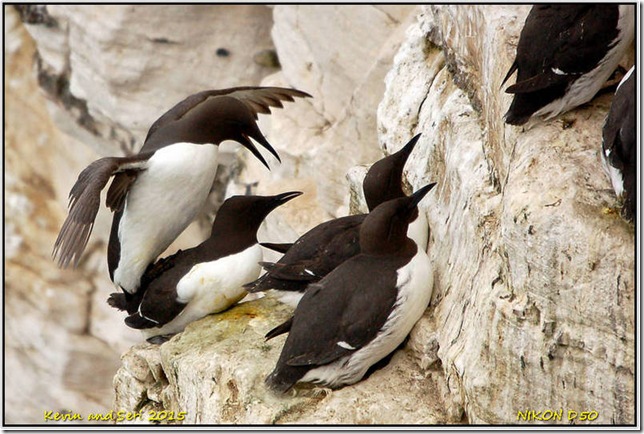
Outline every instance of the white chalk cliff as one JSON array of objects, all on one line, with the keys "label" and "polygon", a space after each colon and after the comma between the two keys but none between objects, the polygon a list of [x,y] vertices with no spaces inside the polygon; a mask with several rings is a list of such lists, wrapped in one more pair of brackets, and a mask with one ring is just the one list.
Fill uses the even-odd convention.
[{"label": "white chalk cliff", "polygon": [[[510,65],[528,6],[501,5],[405,6],[365,5],[281,6],[54,6],[7,7],[5,12],[6,138],[5,232],[7,411],[7,423],[43,423],[43,411],[106,412],[112,410],[185,412],[185,420],[168,423],[251,424],[427,424],[568,423],[567,412],[597,411],[596,420],[576,423],[631,424],[635,422],[635,331],[634,229],[614,212],[617,203],[600,161],[601,128],[612,98],[610,92],[554,120],[519,128],[505,125],[502,118],[512,98],[499,87]],[[250,189],[260,195],[299,189],[306,194],[274,212],[260,231],[260,241],[288,242],[323,220],[366,209],[360,188],[366,166],[403,146],[414,134],[423,133],[404,171],[411,191],[430,182],[439,183],[421,204],[431,228],[428,252],[435,266],[432,303],[406,343],[384,367],[356,385],[333,391],[302,387],[295,396],[274,396],[262,384],[278,357],[284,336],[265,343],[262,335],[287,317],[291,310],[268,296],[202,319],[161,347],[143,343],[142,336],[123,325],[123,315],[104,302],[113,288],[107,274],[105,252],[111,214],[101,209],[85,258],[77,270],[58,270],[49,254],[66,213],[67,195],[80,170],[96,158],[136,151],[152,121],[184,96],[202,89],[257,84],[290,86],[312,93],[314,99],[293,103],[261,119],[260,126],[282,157],[282,164],[270,158],[270,173],[246,151],[231,146],[204,216],[170,249],[195,245],[206,235],[209,218],[225,195]],[[517,412],[562,410],[565,420],[523,421]]]}]

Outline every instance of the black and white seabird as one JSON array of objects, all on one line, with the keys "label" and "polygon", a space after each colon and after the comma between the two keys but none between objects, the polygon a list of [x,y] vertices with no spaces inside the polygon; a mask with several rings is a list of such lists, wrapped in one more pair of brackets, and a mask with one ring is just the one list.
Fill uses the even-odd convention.
[{"label": "black and white seabird", "polygon": [[261,270],[262,250],[257,240],[257,231],[267,215],[277,207],[302,194],[301,192],[288,192],[273,196],[234,196],[224,201],[216,215],[210,237],[199,245],[158,261],[147,269],[141,279],[142,285],[134,296],[126,298],[124,293],[112,293],[107,302],[114,307],[129,312],[125,322],[131,328],[141,329],[148,338],[177,333],[183,330],[186,325],[209,314],[223,311],[247,295],[242,285],[257,278]]},{"label": "black and white seabird", "polygon": [[613,4],[539,4],[532,7],[519,38],[515,60],[502,83],[518,70],[516,83],[505,91],[515,96],[505,117],[505,121],[512,125],[523,125],[533,116],[542,116],[549,119],[587,102],[594,97],[614,71],[634,38],[634,6]]},{"label": "black and white seabird", "polygon": [[237,141],[252,152],[268,168],[268,164],[250,139],[254,139],[279,160],[279,156],[262,134],[257,125],[258,113],[270,114],[270,107],[282,107],[283,101],[293,101],[295,97],[310,97],[307,93],[293,89],[273,87],[238,87],[228,89],[203,91],[186,98],[154,122],[139,153],[129,157],[108,157],[97,160],[82,171],[70,193],[69,214],[54,245],[53,255],[60,267],[76,266],[87,244],[100,203],[100,193],[110,178],[115,176],[107,193],[106,205],[115,212],[108,247],[108,267],[112,281],[130,294],[135,294],[145,270],[178,236],[195,218],[204,205],[213,183],[217,165],[218,145],[225,140]]},{"label": "black and white seabird", "polygon": [[[360,253],[359,234],[361,225],[368,214],[360,214],[335,219],[318,225],[300,237],[277,263],[262,263],[267,272],[256,281],[246,285],[249,292],[266,291],[272,289],[277,290],[281,301],[294,306],[298,303],[309,284],[318,281],[346,260]],[[397,152],[374,163],[369,170],[363,182],[363,189],[369,210],[373,210],[378,205],[392,199],[405,196],[402,186],[402,177],[404,165],[420,137],[419,133]],[[419,246],[422,250],[426,250],[428,238],[428,224],[424,214],[418,212],[418,216],[409,227],[409,235]],[[270,244],[268,248],[284,248]]]},{"label": "black and white seabird", "polygon": [[636,114],[635,97],[635,78],[634,67],[632,67],[619,84],[613,100],[603,128],[603,137],[601,157],[603,164],[618,198],[623,199],[622,215],[628,221],[636,219],[636,148],[637,144],[635,118]]},{"label": "black and white seabird", "polygon": [[436,184],[429,184],[408,197],[397,198],[381,204],[368,214],[360,230],[361,253],[340,265],[319,282],[311,285],[298,305],[292,318],[281,326],[281,332],[289,333],[275,368],[266,379],[266,384],[275,391],[285,392],[298,382],[316,382],[333,388],[355,383],[361,379],[370,367],[391,353],[404,340],[429,304],[433,287],[433,274],[430,260],[426,252],[418,247],[407,235],[408,225],[418,213],[417,204]]}]

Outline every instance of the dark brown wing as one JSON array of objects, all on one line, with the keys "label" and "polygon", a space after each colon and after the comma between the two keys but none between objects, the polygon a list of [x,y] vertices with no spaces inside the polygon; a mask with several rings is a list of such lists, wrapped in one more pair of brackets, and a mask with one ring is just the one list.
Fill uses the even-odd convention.
[{"label": "dark brown wing", "polygon": [[122,210],[125,202],[125,198],[132,184],[137,178],[139,170],[128,170],[123,172],[115,174],[106,196],[106,205],[113,212]]},{"label": "dark brown wing", "polygon": [[159,128],[181,119],[188,113],[210,98],[222,96],[227,96],[235,98],[244,103],[251,111],[255,119],[257,119],[257,113],[270,114],[270,107],[282,108],[282,101],[294,102],[294,97],[312,97],[308,93],[294,89],[275,87],[255,87],[247,86],[216,90],[208,90],[197,93],[188,97],[176,105],[153,123],[146,137],[145,142],[149,140]]},{"label": "dark brown wing", "polygon": [[82,171],[70,192],[69,213],[63,225],[55,243],[52,255],[57,261],[60,268],[67,268],[71,262],[76,267],[89,239],[100,204],[100,193],[112,175],[124,170],[137,171],[143,170],[150,154],[142,154],[137,156],[120,158],[110,157],[100,159],[92,163]]},{"label": "dark brown wing", "polygon": [[316,262],[313,260],[303,260],[296,262],[287,264],[283,263],[259,262],[262,267],[270,273],[271,277],[286,280],[310,282],[318,280],[324,276],[315,274],[316,273],[310,269],[315,269]]},{"label": "dark brown wing", "polygon": [[261,153],[250,139],[252,138],[276,157],[280,161],[279,155],[263,135],[257,124],[257,113],[270,113],[270,107],[282,107],[281,101],[292,101],[294,96],[306,97],[310,95],[293,89],[273,88],[235,88],[224,91],[206,91],[190,96],[161,117],[151,128],[141,152],[152,152],[164,147],[182,142],[197,144],[218,144],[226,140],[237,141],[253,153],[266,167],[270,168]]}]

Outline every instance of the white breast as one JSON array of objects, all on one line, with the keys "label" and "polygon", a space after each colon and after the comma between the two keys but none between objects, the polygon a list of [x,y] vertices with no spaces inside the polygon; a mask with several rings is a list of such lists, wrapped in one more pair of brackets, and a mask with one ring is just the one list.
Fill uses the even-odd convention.
[{"label": "white breast", "polygon": [[609,178],[611,182],[616,195],[620,199],[623,194],[624,190],[622,173],[618,169],[611,165],[608,160],[611,150],[602,148],[601,157],[602,165]]},{"label": "white breast", "polygon": [[429,226],[425,214],[419,210],[419,214],[417,218],[411,223],[409,225],[407,233],[407,236],[415,242],[420,249],[426,251],[428,242],[429,230]]},{"label": "white breast", "polygon": [[247,294],[242,286],[258,278],[261,270],[259,263],[262,259],[262,251],[260,245],[256,244],[240,252],[211,262],[201,263],[194,266],[177,284],[177,301],[187,304],[183,311],[174,319],[162,327],[144,330],[145,336],[153,336],[180,332],[190,323],[213,313],[222,312],[240,300]]},{"label": "white breast", "polygon": [[430,260],[425,251],[419,249],[417,253],[408,264],[399,270],[396,284],[399,289],[398,297],[393,309],[378,336],[364,347],[352,354],[327,365],[310,370],[300,381],[305,382],[320,382],[332,387],[354,383],[362,379],[369,368],[389,354],[402,342],[422,315],[427,307],[431,298],[433,287],[433,274]]},{"label": "white breast", "polygon": [[128,194],[118,232],[121,244],[119,265],[114,272],[114,282],[132,294],[138,287],[140,278],[147,266],[157,258],[180,234],[195,218],[204,205],[216,175],[218,147],[208,144],[179,143],[160,149],[148,160],[148,168],[140,173]]}]

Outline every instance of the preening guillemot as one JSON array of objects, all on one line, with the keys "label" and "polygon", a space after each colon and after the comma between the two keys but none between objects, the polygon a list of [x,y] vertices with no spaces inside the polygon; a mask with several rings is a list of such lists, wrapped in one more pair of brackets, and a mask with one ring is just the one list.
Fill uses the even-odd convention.
[{"label": "preening guillemot", "polygon": [[518,70],[516,83],[507,89],[514,97],[505,119],[508,124],[521,125],[527,122],[531,116],[545,116],[547,120],[591,100],[614,71],[634,38],[634,6],[613,4],[539,4],[532,7],[519,38],[516,57],[503,82]]},{"label": "preening guillemot", "polygon": [[209,314],[223,311],[247,295],[242,285],[257,278],[261,270],[262,251],[257,240],[257,231],[267,215],[277,207],[302,194],[301,192],[288,192],[273,196],[234,196],[226,200],[219,209],[214,220],[210,237],[199,245],[158,261],[147,269],[141,279],[141,286],[135,295],[126,299],[125,293],[112,293],[107,302],[114,307],[129,312],[125,322],[131,328],[142,329],[149,339],[182,331],[186,325]]},{"label": "preening guillemot", "polygon": [[[339,265],[360,252],[359,235],[361,226],[367,215],[362,214],[338,218],[318,225],[300,237],[277,263],[261,263],[268,271],[256,281],[246,285],[249,292],[266,291],[272,289],[278,290],[281,301],[296,306],[309,283],[317,282]],[[402,186],[402,175],[404,166],[420,137],[419,133],[414,137],[399,151],[374,163],[369,170],[363,182],[363,189],[369,210],[373,210],[378,205],[391,199],[405,196]],[[409,234],[422,250],[426,250],[428,237],[428,225],[424,214],[420,213],[415,221],[410,225]],[[282,246],[268,245],[269,248],[282,248]]]},{"label": "preening guillemot", "polygon": [[264,165],[269,166],[251,140],[255,140],[279,159],[277,153],[267,141],[257,126],[257,113],[270,114],[270,107],[282,107],[283,101],[293,101],[295,97],[310,97],[307,93],[293,89],[270,87],[238,87],[229,89],[204,91],[186,98],[163,115],[151,126],[142,148],[138,154],[130,157],[108,157],[97,160],[82,171],[70,193],[69,214],[54,245],[53,255],[61,267],[76,266],[88,241],[100,203],[100,193],[110,178],[115,176],[107,193],[106,205],[115,212],[108,247],[108,267],[112,281],[130,294],[134,294],[139,286],[141,276],[145,270],[177,237],[194,219],[204,205],[213,183],[217,165],[218,145],[225,140],[237,141],[252,152]]},{"label": "preening guillemot", "polygon": [[406,236],[409,222],[418,214],[417,204],[436,184],[429,184],[410,196],[394,199],[381,204],[368,214],[360,230],[361,253],[340,265],[319,282],[311,285],[296,308],[293,318],[281,325],[281,331],[289,333],[275,368],[266,379],[266,384],[275,391],[286,392],[297,382],[316,382],[331,387],[353,384],[363,378],[369,368],[392,352],[405,338],[422,315],[429,303],[433,287],[433,275],[429,256]]},{"label": "preening guillemot", "polygon": [[626,220],[634,220],[636,216],[636,148],[637,144],[635,119],[636,113],[635,100],[636,96],[634,67],[632,67],[620,83],[614,97],[603,128],[603,136],[601,157],[604,167],[611,181],[616,194],[623,201],[622,214]]}]

